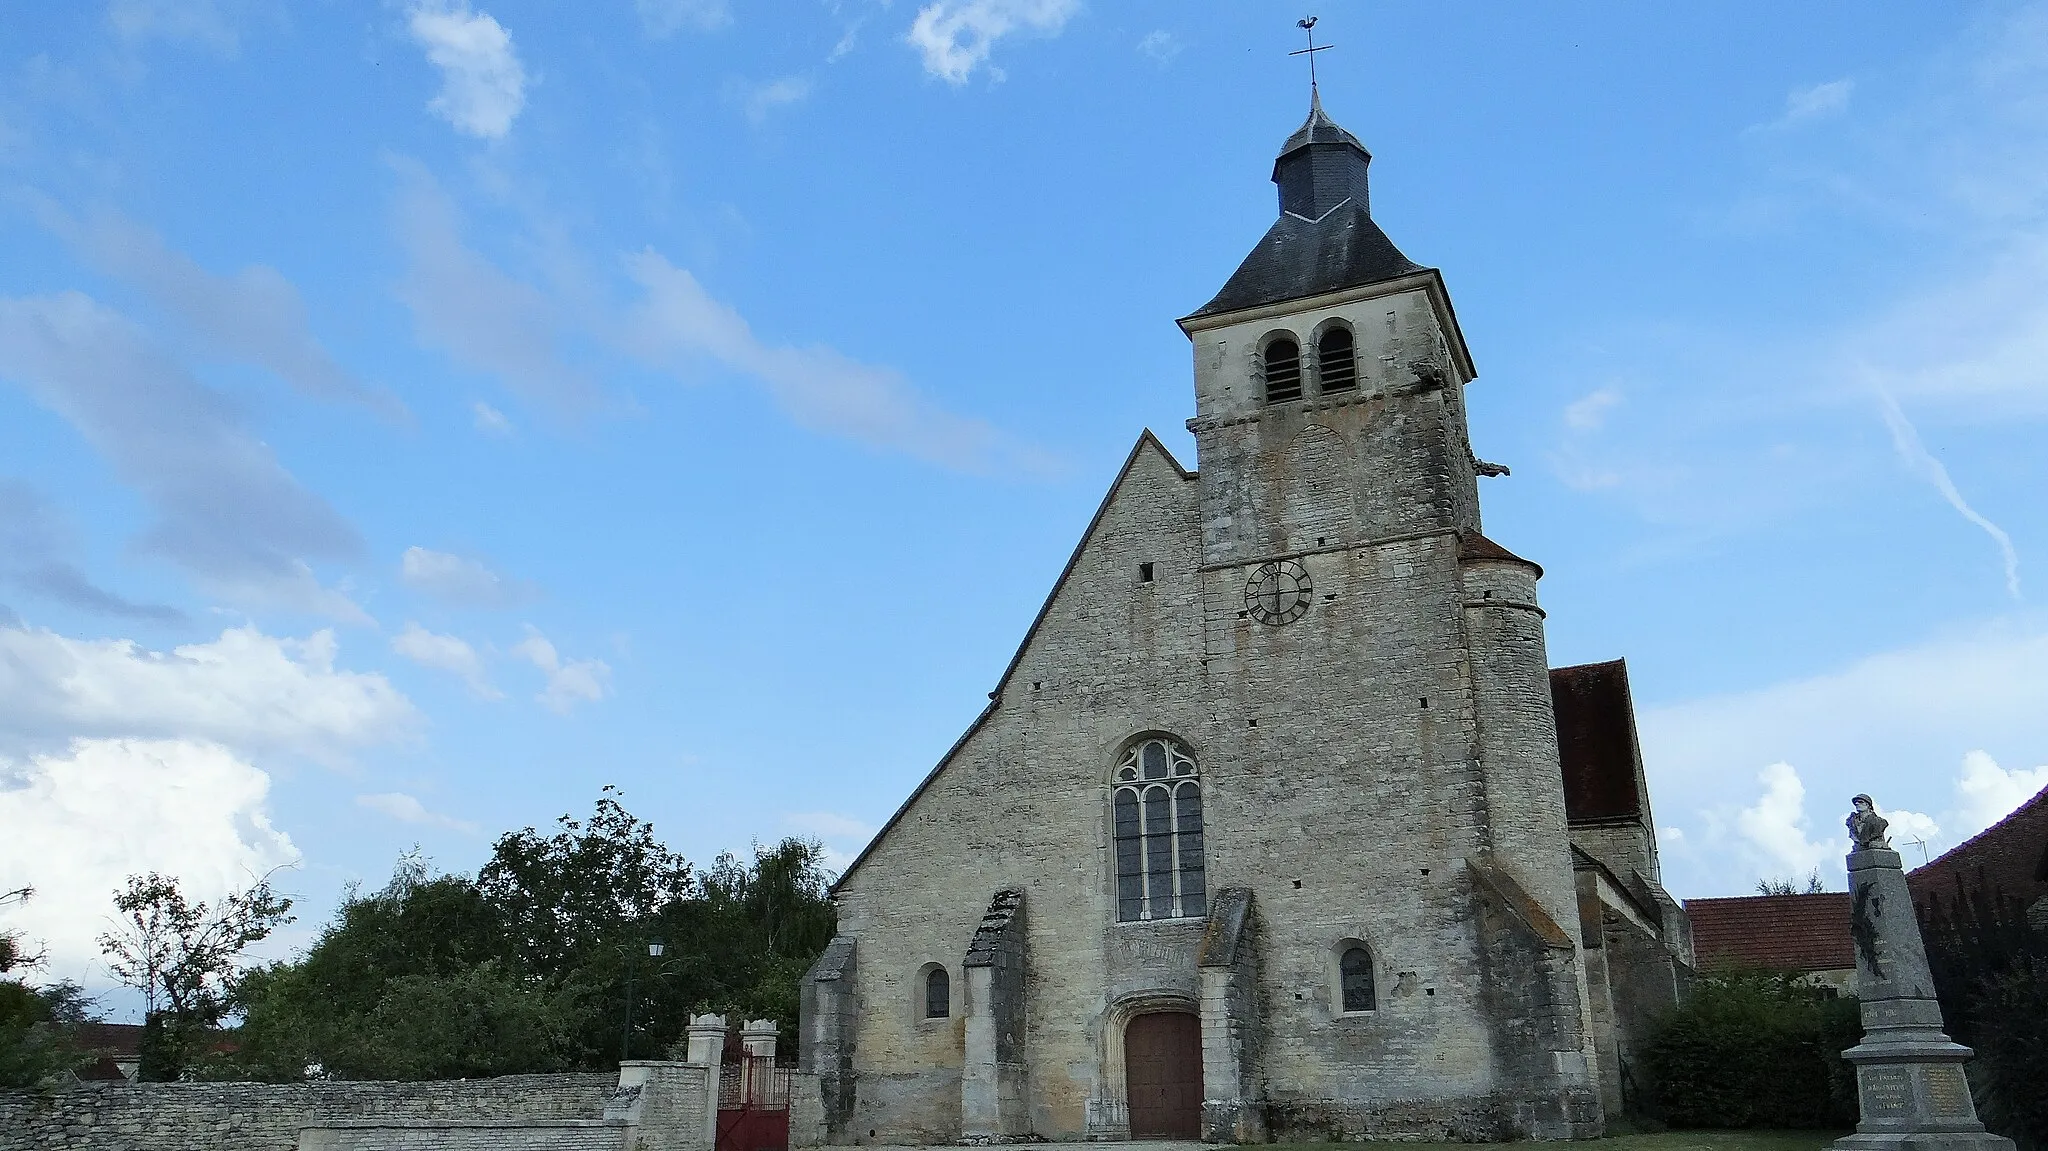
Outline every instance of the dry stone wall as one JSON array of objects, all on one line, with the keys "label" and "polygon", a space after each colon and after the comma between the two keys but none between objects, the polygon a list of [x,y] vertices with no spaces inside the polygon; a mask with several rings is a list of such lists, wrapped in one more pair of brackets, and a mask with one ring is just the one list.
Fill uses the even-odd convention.
[{"label": "dry stone wall", "polygon": [[0,1151],[295,1151],[301,1127],[344,1119],[538,1122],[597,1118],[619,1081],[612,1073],[578,1073],[410,1083],[358,1082],[92,1085],[54,1093],[0,1092]]}]

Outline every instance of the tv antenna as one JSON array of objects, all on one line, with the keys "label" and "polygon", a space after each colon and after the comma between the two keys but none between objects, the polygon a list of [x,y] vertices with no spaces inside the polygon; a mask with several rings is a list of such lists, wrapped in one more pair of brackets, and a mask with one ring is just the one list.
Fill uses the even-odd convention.
[{"label": "tv antenna", "polygon": [[1923,866],[1927,865],[1929,858],[1926,842],[1923,838],[1916,836],[1904,841],[1919,848],[1923,857]]}]

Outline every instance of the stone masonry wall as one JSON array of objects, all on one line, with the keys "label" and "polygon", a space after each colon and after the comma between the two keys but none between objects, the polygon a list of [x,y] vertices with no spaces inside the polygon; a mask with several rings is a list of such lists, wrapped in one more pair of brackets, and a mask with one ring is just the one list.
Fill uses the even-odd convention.
[{"label": "stone masonry wall", "polygon": [[295,1151],[300,1126],[344,1118],[546,1121],[597,1118],[617,1085],[615,1073],[580,1073],[412,1083],[357,1082],[92,1085],[55,1093],[0,1092],[0,1151]]},{"label": "stone masonry wall", "polygon": [[514,1123],[370,1122],[342,1124],[307,1132],[297,1151],[624,1151],[627,1126],[593,1119],[532,1125]]},{"label": "stone masonry wall", "polygon": [[[1120,752],[1146,733],[1170,733],[1197,759],[1204,806],[1208,891],[1252,888],[1259,908],[1261,1035],[1255,1077],[1281,1137],[1528,1134],[1530,1118],[1582,1122],[1571,1081],[1585,1082],[1576,943],[1552,957],[1538,944],[1482,938],[1464,861],[1501,855],[1551,920],[1575,921],[1555,743],[1529,701],[1547,701],[1539,614],[1520,610],[1512,626],[1468,620],[1458,534],[1478,527],[1457,377],[1415,372],[1416,362],[1445,363],[1442,313],[1427,290],[1403,287],[1392,295],[1331,305],[1358,332],[1361,380],[1356,393],[1261,409],[1246,366],[1268,327],[1309,332],[1323,314],[1265,318],[1195,334],[1201,477],[1184,474],[1149,436],[1140,444],[987,714],[838,887],[841,931],[858,941],[852,1109],[835,1142],[947,1142],[959,1137],[962,1042],[957,1019],[923,1020],[920,971],[941,963],[955,976],[989,898],[1013,886],[1028,893],[1026,1063],[1032,1133],[1067,1139],[1125,1133],[1121,1029],[1135,1012],[1198,1009],[1200,921],[1116,923],[1107,780]],[[1275,557],[1302,565],[1314,588],[1307,614],[1285,627],[1251,620],[1243,595],[1251,572]],[[1371,950],[1380,998],[1372,1011],[1342,1010],[1338,957],[1356,943]],[[1499,756],[1482,754],[1487,711],[1527,722]],[[1546,1115],[1526,1108],[1531,1089],[1549,1091]],[[1475,651],[1473,628],[1489,631],[1491,650]]]}]

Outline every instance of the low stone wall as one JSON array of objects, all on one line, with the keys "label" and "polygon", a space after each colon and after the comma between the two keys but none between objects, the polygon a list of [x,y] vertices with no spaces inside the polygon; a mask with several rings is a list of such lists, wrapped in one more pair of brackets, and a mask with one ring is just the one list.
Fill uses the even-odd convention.
[{"label": "low stone wall", "polygon": [[410,1083],[382,1082],[104,1084],[50,1093],[0,1091],[0,1151],[295,1151],[301,1127],[348,1119],[506,1122],[513,1125],[564,1120],[597,1120],[617,1087],[619,1077],[610,1073],[578,1073]]},{"label": "low stone wall", "polygon": [[623,1151],[628,1127],[622,1122],[599,1120],[569,1120],[543,1123],[414,1121],[410,1122],[337,1121],[326,1126],[305,1131],[297,1151]]}]

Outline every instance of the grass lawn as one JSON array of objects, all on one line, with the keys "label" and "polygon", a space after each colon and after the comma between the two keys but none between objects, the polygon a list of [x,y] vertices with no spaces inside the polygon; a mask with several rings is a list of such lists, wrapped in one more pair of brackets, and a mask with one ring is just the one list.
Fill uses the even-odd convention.
[{"label": "grass lawn", "polygon": [[[1717,1130],[1674,1130],[1656,1133],[1621,1135],[1587,1143],[1542,1145],[1561,1149],[1583,1147],[1591,1151],[1821,1151],[1843,1132],[1811,1131]],[[1469,1151],[1482,1146],[1504,1147],[1508,1144],[1420,1143],[1401,1143],[1395,1145],[1406,1151]],[[1331,1151],[1333,1144],[1274,1144],[1275,1151]],[[1517,1146],[1523,1151],[1530,1151],[1540,1145],[1524,1143]]]}]

